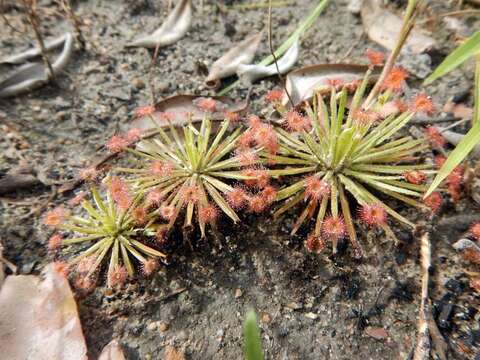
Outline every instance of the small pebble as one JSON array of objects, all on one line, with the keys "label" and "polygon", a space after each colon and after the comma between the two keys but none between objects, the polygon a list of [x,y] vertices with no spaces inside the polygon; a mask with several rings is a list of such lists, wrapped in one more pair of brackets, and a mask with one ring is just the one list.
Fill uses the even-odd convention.
[{"label": "small pebble", "polygon": [[285,306],[293,310],[299,310],[303,308],[303,305],[299,303],[293,302],[290,303]]},{"label": "small pebble", "polygon": [[271,322],[271,318],[269,314],[268,313],[264,313],[261,317],[261,322],[265,324],[267,324]]},{"label": "small pebble", "polygon": [[163,322],[158,325],[158,330],[160,330],[162,332],[166,332],[169,328],[169,324]]},{"label": "small pebble", "polygon": [[139,90],[145,88],[145,84],[143,80],[139,78],[135,78],[132,80],[132,84],[135,89]]},{"label": "small pebble", "polygon": [[235,291],[235,297],[236,299],[240,298],[243,294],[243,291],[239,288],[238,287]]}]

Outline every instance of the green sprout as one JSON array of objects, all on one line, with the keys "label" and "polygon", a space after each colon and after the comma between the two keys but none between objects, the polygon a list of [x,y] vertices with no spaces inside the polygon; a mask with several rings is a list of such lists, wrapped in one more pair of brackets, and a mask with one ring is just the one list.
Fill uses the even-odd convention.
[{"label": "green sprout", "polygon": [[114,190],[114,179],[106,179],[111,181],[110,189],[107,193],[105,202],[101,197],[96,187],[92,186],[91,191],[93,202],[83,199],[80,204],[87,216],[83,217],[71,214],[62,208],[57,208],[47,213],[44,220],[45,224],[75,234],[74,236],[64,239],[58,234],[53,235],[49,243],[49,248],[53,250],[61,246],[67,246],[81,244],[86,245],[79,255],[70,260],[70,265],[76,265],[77,272],[85,279],[91,279],[105,257],[111,256],[108,268],[108,286],[120,285],[125,282],[128,276],[132,277],[134,273],[133,259],[142,264],[143,270],[146,275],[151,274],[157,267],[157,259],[167,257],[163,253],[141,242],[141,235],[146,231],[141,225],[143,214],[139,215],[138,207],[134,207],[138,200],[128,201],[118,201],[119,199],[128,200],[128,195],[122,184]]},{"label": "green sprout", "polygon": [[362,108],[361,104],[371,71],[369,70],[355,92],[351,104],[347,110],[347,89],[345,85],[339,93],[332,87],[329,106],[325,103],[321,95],[315,96],[312,106],[308,104],[304,107],[305,116],[293,111],[286,113],[285,122],[290,132],[280,128],[278,134],[280,145],[279,152],[273,159],[279,167],[270,171],[272,177],[301,175],[305,177],[278,191],[277,201],[286,200],[285,204],[276,211],[275,216],[280,215],[296,205],[305,202],[305,207],[293,227],[292,234],[304,223],[313,217],[315,224],[314,231],[305,244],[311,251],[321,251],[325,245],[325,240],[332,240],[334,253],[338,239],[348,234],[356,256],[361,257],[363,252],[355,231],[350,203],[350,195],[360,206],[360,217],[369,225],[380,226],[389,236],[396,238],[386,222],[387,213],[399,221],[413,228],[414,224],[387,205],[377,194],[394,198],[411,206],[425,207],[417,201],[427,189],[424,182],[431,166],[419,163],[417,155],[429,146],[425,139],[415,139],[407,135],[400,135],[400,130],[405,127],[416,111],[429,110],[429,99],[423,94],[417,95],[412,104],[420,109],[406,110],[399,106],[390,114],[383,115],[383,110],[395,103],[390,100],[393,91],[405,77],[399,69],[393,69],[385,92],[379,96],[370,108]]}]

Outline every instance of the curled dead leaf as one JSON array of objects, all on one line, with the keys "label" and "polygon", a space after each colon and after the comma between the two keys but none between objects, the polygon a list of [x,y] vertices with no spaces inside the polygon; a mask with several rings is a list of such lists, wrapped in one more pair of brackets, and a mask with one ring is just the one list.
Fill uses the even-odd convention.
[{"label": "curled dead leaf", "polygon": [[[441,131],[443,137],[451,144],[455,146],[459,144],[461,140],[465,137],[465,134],[462,134],[458,133],[448,130],[444,130],[444,128],[440,127],[437,128]],[[480,157],[480,145],[476,145],[471,152],[470,155],[476,158]]]},{"label": "curled dead leaf", "polygon": [[137,47],[156,48],[157,46],[161,47],[173,44],[183,37],[188,31],[191,25],[193,9],[191,0],[181,0],[168,16],[164,23],[155,31],[149,35],[143,36],[126,45],[128,47]]},{"label": "curled dead leaf", "polygon": [[[381,7],[379,0],[364,0],[362,5],[361,14],[363,25],[367,34],[371,40],[390,50],[394,49],[402,27],[402,18]],[[415,27],[414,26],[403,48],[414,54],[418,54],[436,47],[436,41],[423,30]]]},{"label": "curled dead leaf", "polygon": [[212,64],[208,75],[204,83],[210,88],[217,88],[220,84],[219,80],[226,77],[236,74],[236,73],[240,64],[248,64],[252,62],[261,40],[262,36],[262,32],[258,33],[248,37],[237,44],[221,57]]},{"label": "curled dead leaf", "polygon": [[[35,89],[45,84],[49,81],[48,70],[43,63],[28,63],[23,65],[16,71],[4,80],[0,82],[0,98],[19,95]],[[74,50],[73,44],[75,39],[71,33],[67,33],[63,39],[63,50],[57,58],[52,64],[54,75],[60,74],[69,62]],[[12,57],[16,61],[20,59],[27,59],[35,55],[37,49],[34,49],[26,55],[27,52],[20,54],[16,57]]]},{"label": "curled dead leaf", "polygon": [[[278,74],[278,73],[283,74],[287,73],[295,64],[298,60],[300,50],[300,46],[299,41],[296,41],[285,53],[279,60],[278,58],[277,64],[273,63],[267,66],[263,65],[255,64],[239,64],[237,70],[237,76],[248,84],[252,84],[256,81],[266,77]],[[278,64],[278,72],[277,70],[277,66]]]},{"label": "curled dead leaf", "polygon": [[[165,99],[158,102],[155,106],[155,111],[152,115],[158,124],[168,126],[170,122],[175,126],[182,126],[188,123],[189,116],[192,122],[197,122],[203,119],[205,113],[195,105],[195,101],[203,97],[196,95],[179,94]],[[243,102],[237,103],[227,97],[212,97],[217,103],[217,111],[213,112],[210,117],[213,121],[225,119],[225,111],[241,114],[247,110],[248,106],[248,100]],[[149,116],[136,118],[130,125],[130,128],[138,128],[143,131],[151,130],[154,126]]]},{"label": "curled dead leaf", "polygon": [[368,336],[373,338],[377,340],[382,340],[387,339],[389,335],[387,331],[384,328],[380,327],[367,327],[365,330],[365,334]]},{"label": "curled dead leaf", "polygon": [[[331,87],[331,81],[333,80],[343,84],[353,84],[357,81],[362,79],[368,68],[367,66],[346,64],[316,64],[297,69],[287,74],[286,79],[286,88],[290,95],[295,106],[302,102],[311,98],[315,92],[325,93],[330,91]],[[376,76],[372,76],[371,79],[372,82],[376,80]],[[288,102],[288,98],[284,98],[284,103]]]},{"label": "curled dead leaf", "polygon": [[76,304],[66,278],[57,272],[52,264],[46,267],[43,280],[36,276],[30,275],[22,275],[8,276],[0,292],[0,345],[3,359],[27,359],[31,358],[40,359],[87,360],[87,350],[81,327]]},{"label": "curled dead leaf", "polygon": [[[20,64],[28,60],[41,55],[41,50],[38,46],[18,54],[16,54],[0,59],[0,64]],[[48,51],[55,49],[61,46],[66,40],[67,34],[64,34],[60,36],[51,40],[45,42],[45,50]]]}]

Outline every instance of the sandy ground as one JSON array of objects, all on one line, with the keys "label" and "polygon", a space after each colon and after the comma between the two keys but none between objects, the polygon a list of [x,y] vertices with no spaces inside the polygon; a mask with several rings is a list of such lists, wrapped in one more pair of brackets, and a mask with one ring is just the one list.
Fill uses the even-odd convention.
[{"label": "sandy ground", "polygon": [[[360,238],[366,249],[366,258],[354,262],[348,249],[335,257],[307,255],[303,249],[301,236],[289,236],[292,221],[289,214],[273,223],[267,215],[262,218],[245,217],[241,225],[234,227],[225,221],[223,245],[204,243],[193,253],[176,241],[171,245],[172,259],[153,279],[142,279],[111,295],[100,285],[92,294],[79,299],[80,314],[92,359],[113,338],[120,339],[129,360],[162,358],[165,345],[172,344],[186,353],[187,359],[241,359],[242,321],[247,310],[254,307],[259,316],[267,359],[406,359],[414,343],[419,297],[418,239],[402,226],[394,229],[401,241],[397,248],[380,233],[361,231]],[[75,175],[97,155],[97,148],[121,126],[130,123],[135,108],[150,101],[147,83],[150,54],[144,49],[125,49],[124,44],[139,34],[153,30],[162,22],[167,2],[148,0],[110,1],[91,0],[77,2],[76,11],[88,25],[84,29],[88,44],[87,51],[78,51],[66,74],[60,76],[57,82],[25,96],[0,101],[0,124],[4,135],[0,141],[0,176],[19,167],[37,176],[42,183],[29,189],[3,195],[0,210],[1,241],[5,248],[5,257],[17,264],[21,273],[38,273],[51,258],[44,245],[49,233],[41,226],[40,214],[50,202],[59,204],[74,195],[52,197],[57,186]],[[472,270],[450,246],[467,228],[478,209],[468,196],[455,204],[446,204],[434,219],[399,207],[412,220],[430,229],[434,253],[432,296],[436,320],[450,347],[450,358],[474,359],[480,341],[479,316],[480,297],[469,288],[465,268]],[[219,11],[215,3],[206,0],[202,10],[197,3],[193,25],[187,36],[176,44],[161,50],[153,77],[160,97],[181,93],[209,94],[203,84],[206,68],[236,42],[263,28],[266,21],[266,9]],[[347,10],[347,0],[334,0],[304,37],[299,65],[331,62],[366,63],[363,54],[366,48],[379,48],[364,36],[360,18]],[[455,45],[452,32],[439,22],[430,25],[438,44],[438,50],[415,57],[405,57],[401,62],[414,73],[408,82],[412,88],[418,87],[425,72],[438,64]],[[466,93],[465,102],[471,106],[472,66],[465,66],[442,79],[428,90],[440,108],[452,96]],[[274,42],[279,45],[316,3],[299,0],[273,10]],[[2,55],[24,50],[34,38],[13,31],[1,23],[0,50]],[[45,8],[41,11],[45,36],[54,36],[69,27],[56,12],[52,1],[39,1]],[[252,109],[260,112],[264,107],[261,97],[278,83],[276,79],[267,79],[254,86]],[[18,10],[13,5],[5,11],[12,24],[19,29],[24,29]],[[454,10],[450,1],[430,1],[430,13]],[[240,87],[228,94],[237,100],[243,100],[248,90]],[[390,1],[391,10],[397,11],[405,1]],[[264,39],[257,58],[269,53]],[[479,22],[470,18],[464,21],[473,29]],[[0,67],[0,78],[8,72],[8,67]],[[227,1],[227,7],[239,3]]]}]

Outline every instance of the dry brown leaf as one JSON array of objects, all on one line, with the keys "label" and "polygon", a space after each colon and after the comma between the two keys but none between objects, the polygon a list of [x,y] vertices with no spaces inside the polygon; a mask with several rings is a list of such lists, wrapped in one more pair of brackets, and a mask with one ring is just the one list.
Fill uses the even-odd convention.
[{"label": "dry brown leaf", "polygon": [[102,352],[99,357],[98,360],[126,360],[122,349],[119,343],[116,339],[114,339],[108,344],[103,348]]},{"label": "dry brown leaf", "polygon": [[213,63],[211,67],[208,75],[204,83],[209,87],[213,88],[218,87],[220,79],[236,74],[238,68],[240,64],[248,64],[252,62],[261,40],[262,36],[262,31],[245,39],[238,43],[220,58]]},{"label": "dry brown leaf", "polygon": [[64,360],[78,360],[87,359],[87,350],[81,327],[76,304],[67,279],[58,273],[51,264],[46,267],[43,280],[36,276],[28,275],[8,276],[0,292],[0,347],[3,359],[16,360],[32,359],[45,360],[55,359]]},{"label": "dry brown leaf", "polygon": [[[329,92],[331,88],[330,80],[335,80],[345,84],[352,83],[362,79],[368,68],[367,66],[346,64],[318,64],[300,68],[289,73],[286,77],[286,88],[290,95],[294,104],[297,105],[301,102],[312,97],[314,92],[321,92],[319,93]],[[375,80],[375,76],[372,76],[372,81]],[[288,98],[283,102],[287,103]]]},{"label": "dry brown leaf", "polygon": [[378,327],[367,327],[365,330],[365,334],[377,340],[383,340],[388,338],[388,333],[384,328]]},{"label": "dry brown leaf", "polygon": [[189,30],[192,20],[193,9],[191,0],[181,0],[168,16],[164,23],[156,31],[149,35],[143,36],[126,45],[128,47],[137,47],[156,48],[157,46],[161,47],[173,44],[183,37]]},{"label": "dry brown leaf", "polygon": [[[156,111],[153,116],[158,124],[162,124],[169,125],[169,121],[175,126],[182,126],[188,123],[188,113],[191,117],[192,122],[197,122],[202,120],[204,116],[204,112],[195,105],[195,100],[202,98],[202,96],[181,94],[170,97],[160,101],[155,105]],[[230,99],[226,97],[212,97],[217,101],[218,105],[219,111],[213,113],[210,118],[213,120],[222,120],[225,118],[224,111],[230,111],[236,113],[241,113],[245,112],[248,106],[248,101],[239,103],[235,103]],[[154,128],[151,120],[148,116],[137,118],[131,123],[130,127],[134,128],[138,128],[144,131]]]},{"label": "dry brown leaf", "polygon": [[[379,0],[364,0],[361,11],[362,22],[366,32],[371,40],[379,44],[389,50],[393,50],[396,45],[399,34],[402,27],[402,18],[381,7]],[[423,30],[415,27],[411,32],[405,43],[404,48],[414,54],[419,54],[436,46],[436,41]]]},{"label": "dry brown leaf", "polygon": [[461,103],[454,105],[453,109],[452,114],[453,112],[454,117],[462,119],[471,119],[473,115],[473,108],[469,107],[462,103]]},{"label": "dry brown leaf", "polygon": [[165,360],[185,360],[185,356],[182,352],[178,351],[172,346],[167,346],[165,350]]}]

